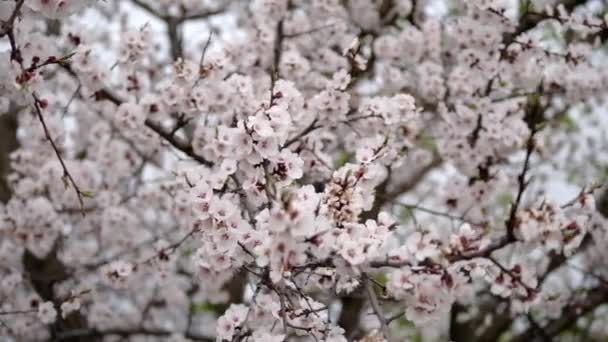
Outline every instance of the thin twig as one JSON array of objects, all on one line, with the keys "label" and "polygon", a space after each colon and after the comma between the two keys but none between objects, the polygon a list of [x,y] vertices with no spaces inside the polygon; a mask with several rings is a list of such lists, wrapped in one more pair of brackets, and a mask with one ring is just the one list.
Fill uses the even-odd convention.
[{"label": "thin twig", "polygon": [[443,212],[418,205],[400,202],[400,201],[393,200],[389,202],[391,203],[408,209],[415,210],[427,213],[431,215],[443,217],[453,220],[457,220],[457,221],[469,223],[478,226],[482,225],[468,221],[462,216],[464,215],[459,216],[451,214],[447,212]]},{"label": "thin twig", "polygon": [[390,340],[390,336],[388,322],[386,318],[382,312],[378,299],[374,291],[372,283],[367,275],[365,275],[365,289],[367,293],[370,303],[375,314],[380,322],[381,326],[381,330],[386,340]]},{"label": "thin twig", "polygon": [[163,248],[156,253],[152,256],[145,260],[140,263],[142,264],[146,264],[150,262],[158,257],[167,257],[174,253],[183,243],[196,233],[200,231],[199,227],[195,227],[189,232],[185,235],[179,240],[172,244],[168,246]]},{"label": "thin twig", "polygon": [[194,84],[193,84],[192,88],[196,87],[201,80],[207,76],[208,69],[204,68],[204,63],[206,54],[211,42],[213,31],[210,31],[206,42],[203,48],[199,62],[199,72],[198,77]]},{"label": "thin twig", "polygon": [[518,190],[516,198],[511,207],[509,217],[506,223],[507,232],[507,236],[509,240],[515,240],[515,233],[517,213],[523,197],[523,195],[527,187],[528,183],[526,179],[527,172],[529,171],[531,157],[535,148],[535,143],[534,141],[535,135],[538,131],[537,128],[533,128],[530,134],[526,144],[526,153],[523,167],[521,172],[518,176]]},{"label": "thin twig", "polygon": [[35,313],[38,311],[33,309],[31,310],[23,310],[5,311],[0,311],[0,316],[15,315],[28,314]]},{"label": "thin twig", "polygon": [[284,34],[284,38],[289,38],[287,39],[295,38],[301,36],[310,34],[332,27],[336,25],[336,23],[330,23],[321,26],[302,31],[289,34]]},{"label": "thin twig", "polygon": [[299,140],[315,130],[321,127],[323,127],[322,126],[318,124],[318,120],[316,117],[304,130],[292,138],[288,140],[284,143],[283,148],[287,148],[288,147]]},{"label": "thin twig", "polygon": [[63,170],[63,180],[67,179],[72,186],[77,196],[80,206],[83,217],[85,215],[84,206],[83,196],[85,193],[80,189],[67,167],[62,156],[51,135],[46,124],[41,108],[41,103],[44,103],[32,92],[32,96],[34,100],[34,107],[36,111],[39,121],[40,121],[47,139],[50,143],[60,163]]}]

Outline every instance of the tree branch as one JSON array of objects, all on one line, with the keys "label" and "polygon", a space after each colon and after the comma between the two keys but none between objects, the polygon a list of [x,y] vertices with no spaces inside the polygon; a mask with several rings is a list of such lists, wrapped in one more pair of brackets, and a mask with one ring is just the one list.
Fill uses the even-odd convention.
[{"label": "tree branch", "polygon": [[84,338],[103,337],[115,335],[125,338],[141,335],[141,336],[158,337],[168,337],[176,333],[178,334],[182,334],[187,338],[195,341],[210,342],[214,342],[215,339],[187,332],[178,332],[156,329],[136,328],[138,329],[119,329],[121,328],[100,330],[92,328],[93,329],[80,329],[63,332],[57,335],[56,341],[62,341],[77,338]]},{"label": "tree branch", "polygon": [[[203,157],[196,154],[193,149],[190,143],[180,139],[171,132],[171,131],[164,128],[158,123],[150,119],[146,119],[144,124],[177,149],[200,163],[208,167],[212,167],[214,162],[207,160]],[[93,94],[97,100],[107,100],[118,106],[124,102],[124,101],[107,89],[102,89]]]},{"label": "tree branch", "polygon": [[371,305],[374,312],[380,322],[381,326],[381,330],[386,340],[390,341],[390,332],[387,319],[382,312],[378,299],[374,290],[371,282],[367,277],[367,275],[364,276],[365,288],[366,292]]},{"label": "tree branch", "polygon": [[[558,318],[550,321],[541,328],[549,338],[557,337],[560,333],[576,323],[579,317],[581,317],[595,309],[599,306],[608,303],[608,292],[606,286],[602,285],[587,292],[585,299],[573,303],[563,308],[561,316]],[[530,326],[526,331],[513,338],[512,342],[519,342],[538,341],[537,335],[538,327]]]},{"label": "tree branch", "polygon": [[32,96],[34,100],[34,107],[47,139],[50,143],[60,163],[63,170],[63,180],[69,182],[73,188],[77,196],[80,206],[82,215],[85,215],[84,207],[84,203],[83,196],[87,196],[87,193],[83,192],[79,187],[71,174],[68,169],[62,157],[60,152],[53,139],[49,131],[42,113],[41,107],[42,105],[46,106],[46,102],[41,101],[33,92]]}]

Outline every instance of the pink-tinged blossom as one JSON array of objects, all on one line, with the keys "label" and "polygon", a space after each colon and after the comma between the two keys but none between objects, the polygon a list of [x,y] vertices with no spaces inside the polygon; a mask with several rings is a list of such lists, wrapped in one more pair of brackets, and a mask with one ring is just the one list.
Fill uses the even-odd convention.
[{"label": "pink-tinged blossom", "polygon": [[218,338],[221,338],[223,340],[231,340],[233,337],[236,329],[240,327],[244,322],[250,309],[244,305],[238,304],[232,304],[224,314],[224,315],[219,318],[217,322],[217,328]]},{"label": "pink-tinged blossom", "polygon": [[149,47],[149,31],[147,26],[142,27],[142,28],[125,32],[121,37],[121,45],[119,53],[119,61],[123,63],[132,63],[137,62],[147,55],[147,51]]},{"label": "pink-tinged blossom", "polygon": [[111,263],[103,267],[101,271],[104,279],[111,286],[118,288],[124,288],[126,287],[129,276],[133,273],[134,267],[133,265],[127,262],[120,260]]},{"label": "pink-tinged blossom", "polygon": [[65,319],[67,317],[72,313],[79,310],[81,307],[81,303],[79,298],[75,297],[68,300],[62,303],[60,307],[61,313],[61,317]]},{"label": "pink-tinged blossom", "polygon": [[125,103],[118,108],[115,117],[114,121],[117,126],[126,129],[136,129],[142,126],[145,119],[145,115],[142,109],[139,105],[131,103]]},{"label": "pink-tinged blossom", "polygon": [[51,19],[60,19],[68,16],[80,10],[86,6],[84,1],[76,0],[78,1],[70,0],[27,0],[26,5],[35,11],[39,12],[43,15]]},{"label": "pink-tinged blossom", "polygon": [[43,324],[50,324],[54,323],[57,317],[57,312],[52,302],[45,302],[38,305],[38,310],[37,315],[40,320]]}]

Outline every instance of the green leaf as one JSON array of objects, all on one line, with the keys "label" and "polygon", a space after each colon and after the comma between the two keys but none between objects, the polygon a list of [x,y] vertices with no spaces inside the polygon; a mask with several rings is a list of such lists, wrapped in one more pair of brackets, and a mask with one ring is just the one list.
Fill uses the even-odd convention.
[{"label": "green leaf", "polygon": [[421,148],[432,152],[437,151],[437,146],[436,142],[434,138],[430,136],[422,136],[419,140],[419,145]]},{"label": "green leaf", "polygon": [[535,10],[533,2],[530,0],[520,0],[519,3],[519,9],[518,7],[520,17],[524,15],[529,12],[534,12]]},{"label": "green leaf", "polygon": [[455,17],[464,15],[464,11],[460,8],[456,7],[453,7],[449,9],[447,15],[449,17]]},{"label": "green leaf", "polygon": [[294,196],[294,194],[290,191],[285,189],[281,191],[280,198],[282,203],[288,204]]},{"label": "green leaf", "polygon": [[508,207],[513,201],[513,197],[511,193],[503,193],[497,196],[497,203],[502,207]]},{"label": "green leaf", "polygon": [[221,314],[221,305],[207,302],[202,302],[204,303],[193,303],[190,307],[190,311],[194,314],[201,314],[205,313],[216,314]]},{"label": "green leaf", "polygon": [[530,129],[540,129],[540,125],[546,122],[544,114],[545,111],[541,102],[541,98],[542,94],[538,92],[533,92],[528,95],[526,104],[524,120],[527,124]]},{"label": "green leaf", "polygon": [[587,115],[588,115],[592,114],[594,109],[592,105],[588,103],[584,103],[583,105],[582,112]]},{"label": "green leaf", "polygon": [[559,40],[561,37],[560,33],[557,31],[555,26],[550,25],[546,25],[545,30],[544,28],[543,33],[542,40]]},{"label": "green leaf", "polygon": [[396,323],[399,328],[404,328],[402,329],[409,328],[414,328],[415,327],[413,323],[405,318],[404,317],[397,319]]},{"label": "green leaf", "polygon": [[64,176],[61,178],[64,184],[64,187],[67,189],[70,185],[69,178],[66,176]]},{"label": "green leaf", "polygon": [[95,197],[95,193],[94,191],[86,190],[80,190],[80,193],[83,197],[88,198],[93,198]]},{"label": "green leaf", "polygon": [[507,331],[507,332],[503,334],[499,337],[498,342],[506,342],[511,341],[513,337],[512,333],[511,333]]},{"label": "green leaf", "polygon": [[388,278],[386,274],[382,273],[380,273],[374,277],[374,280],[379,284],[383,286],[387,286],[386,285],[388,281]]},{"label": "green leaf", "polygon": [[413,219],[413,216],[412,209],[403,207],[405,208],[401,208],[400,212],[399,213],[399,221],[403,224],[405,224],[409,222]]},{"label": "green leaf", "polygon": [[350,161],[353,156],[353,154],[342,150],[338,152],[336,158],[334,162],[334,167],[337,169],[343,166]]},{"label": "green leaf", "polygon": [[573,132],[578,130],[578,127],[575,121],[565,112],[558,114],[556,118],[559,125],[565,128],[566,132]]},{"label": "green leaf", "polygon": [[541,94],[542,93],[537,92],[533,92],[527,95],[528,104],[531,106],[537,106],[540,104]]},{"label": "green leaf", "polygon": [[600,172],[599,170],[600,175],[600,179],[603,181],[608,180],[608,167],[604,166],[602,167],[600,167]]},{"label": "green leaf", "polygon": [[193,254],[195,251],[195,249],[191,247],[185,246],[187,247],[183,247],[182,250],[181,255],[187,257],[193,255]]}]

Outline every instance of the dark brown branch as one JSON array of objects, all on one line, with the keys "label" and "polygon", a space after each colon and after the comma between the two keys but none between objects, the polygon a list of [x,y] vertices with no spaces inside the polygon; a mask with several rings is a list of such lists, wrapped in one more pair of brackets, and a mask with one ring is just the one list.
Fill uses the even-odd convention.
[{"label": "dark brown branch", "polygon": [[168,41],[170,45],[170,51],[172,59],[176,61],[183,58],[183,40],[181,32],[181,24],[179,20],[171,17],[166,20]]},{"label": "dark brown branch", "polygon": [[198,20],[205,19],[212,16],[223,13],[226,9],[225,7],[217,8],[219,9],[205,11],[191,15],[173,16],[161,13],[146,2],[142,0],[132,0],[132,3],[154,17],[164,22],[167,28],[167,38],[169,43],[171,56],[173,60],[177,60],[183,57],[183,41],[181,33],[181,27],[184,22],[192,20]]},{"label": "dark brown branch", "polygon": [[[114,335],[126,338],[141,335],[139,336],[162,337],[168,337],[173,334],[178,332],[156,329],[147,329],[143,328],[133,329],[120,329],[107,329],[103,330],[93,329],[81,329],[68,331],[58,334],[56,341],[62,341],[77,338],[90,338],[97,337],[95,338],[110,336]],[[196,341],[211,342],[215,341],[215,339],[191,333],[192,332],[185,332],[184,335],[188,339]]]},{"label": "dark brown branch", "polygon": [[25,0],[18,0],[12,13],[8,20],[1,22],[0,27],[1,28],[0,35],[0,39],[6,35],[8,37],[11,48],[11,60],[16,60],[20,63],[22,63],[21,57],[15,41],[13,27],[14,29],[14,23],[20,12]]},{"label": "dark brown branch", "polygon": [[[282,20],[277,23],[275,34],[275,39],[273,49],[273,63],[271,73],[271,77],[276,80],[280,74],[280,62],[282,53],[283,41],[284,37],[283,26],[283,22]],[[274,85],[274,80],[273,83]]]},{"label": "dark brown branch", "polygon": [[182,23],[186,21],[199,20],[206,19],[212,16],[213,16],[224,13],[225,12],[227,8],[226,7],[222,7],[214,10],[209,10],[198,13],[193,14],[184,16],[178,18],[179,22]]},{"label": "dark brown branch", "polygon": [[164,15],[163,15],[154,8],[147,3],[147,2],[140,0],[132,0],[133,3],[140,8],[145,11],[149,14],[157,18],[162,19],[164,18]]},{"label": "dark brown branch", "polygon": [[183,141],[175,136],[169,131],[165,129],[159,124],[149,119],[146,119],[145,124],[147,127],[151,129],[174,147],[200,163],[208,167],[212,167],[213,163],[198,155],[194,151],[190,143]]},{"label": "dark brown branch", "polygon": [[380,322],[382,334],[383,334],[385,339],[390,340],[390,336],[389,323],[388,321],[382,312],[378,299],[372,285],[372,283],[365,275],[364,279],[365,283],[365,289],[371,306],[375,314]]},{"label": "dark brown branch", "polygon": [[[579,317],[581,317],[592,311],[601,305],[608,303],[608,292],[606,286],[600,286],[600,287],[589,290],[584,299],[573,302],[562,309],[562,313],[559,318],[551,320],[541,328],[550,339],[557,336],[562,332],[576,323]],[[531,326],[524,332],[512,339],[513,342],[518,342],[539,341],[537,338],[537,328]]]},{"label": "dark brown branch", "polygon": [[528,313],[526,316],[530,324],[533,329],[541,339],[544,342],[552,342],[553,340],[547,333],[536,321],[532,315],[532,314]]},{"label": "dark brown branch", "polygon": [[395,199],[401,195],[411,190],[423,180],[426,175],[437,167],[442,164],[442,160],[438,155],[434,155],[433,159],[430,163],[423,167],[419,169],[411,176],[405,181],[392,187],[393,189],[382,196],[383,202],[389,202]]},{"label": "dark brown branch", "polygon": [[328,24],[322,25],[318,27],[316,27],[306,30],[293,33],[289,34],[284,34],[284,38],[289,39],[296,38],[305,35],[311,34],[316,32],[321,31],[327,28],[330,28],[336,25],[336,23],[330,23]]},{"label": "dark brown branch", "polygon": [[[518,36],[535,28],[543,21],[547,18],[543,16],[534,15],[536,13],[527,9],[524,13],[522,13],[517,25],[514,31],[503,35],[503,44],[505,47],[505,50]],[[563,5],[567,12],[572,12],[577,6],[585,4],[588,0],[564,0],[557,2]]]},{"label": "dark brown branch", "polygon": [[535,143],[534,139],[537,132],[537,128],[532,128],[532,130],[527,141],[526,146],[526,153],[523,168],[517,179],[518,181],[518,190],[515,201],[511,206],[509,217],[506,223],[507,233],[507,238],[510,242],[515,240],[515,230],[517,227],[516,216],[528,183],[526,179],[527,172],[529,171],[530,166],[530,162],[531,156],[534,151],[535,147]]},{"label": "dark brown branch", "polygon": [[67,167],[62,156],[51,135],[46,124],[42,111],[41,106],[44,102],[38,98],[35,94],[31,94],[34,100],[34,107],[39,120],[43,128],[45,135],[47,139],[50,143],[60,163],[63,170],[63,180],[69,182],[73,188],[77,196],[83,216],[85,215],[84,206],[84,202],[83,197],[88,195],[87,193],[82,191],[77,184]]},{"label": "dark brown branch", "polygon": [[321,127],[322,127],[319,123],[318,125],[318,120],[314,118],[313,122],[302,131],[292,138],[288,140],[287,140],[283,146],[283,148],[286,148],[295,143],[310,133]]},{"label": "dark brown branch", "polygon": [[457,221],[470,223],[474,225],[480,225],[480,224],[469,222],[461,215],[460,216],[436,210],[418,205],[405,203],[393,199],[390,203],[397,205],[410,210],[414,210],[423,212],[435,216],[444,217],[448,219]]},{"label": "dark brown branch", "polygon": [[[509,60],[509,55],[508,50],[509,46],[515,42],[518,37],[525,33],[537,28],[540,23],[548,19],[542,16],[535,15],[535,12],[531,11],[530,10],[529,6],[525,6],[525,12],[521,13],[517,25],[514,30],[503,34],[502,39],[502,47],[499,52],[500,54],[500,60]],[[560,0],[555,6],[562,3],[567,12],[571,12],[578,6],[587,2],[587,0]],[[486,85],[484,95],[487,96],[491,93],[493,85],[498,74],[489,79]],[[495,9],[489,9],[490,12],[501,16],[504,15]]]},{"label": "dark brown branch", "polygon": [[[194,151],[190,143],[182,140],[175,136],[171,131],[164,128],[158,123],[150,119],[145,119],[145,125],[152,130],[177,149],[200,163],[208,167],[212,167],[213,163],[198,155]],[[94,95],[97,100],[107,100],[117,105],[123,104],[123,100],[105,88],[96,92]]]},{"label": "dark brown branch", "polygon": [[11,105],[8,113],[0,113],[0,192],[0,202],[7,203],[11,196],[11,189],[10,189],[8,176],[10,172],[10,154],[18,148],[19,144],[17,138],[17,115],[20,109],[16,108],[15,106]]},{"label": "dark brown branch", "polygon": [[163,259],[168,257],[172,254],[184,243],[191,237],[201,229],[195,225],[193,229],[185,235],[179,240],[172,244],[160,250],[151,257],[140,263],[144,264],[148,263],[157,258]]},{"label": "dark brown branch", "polygon": [[0,311],[0,316],[16,315],[29,314],[35,313],[38,311],[34,309],[30,309],[32,310],[22,310],[4,311]]}]

